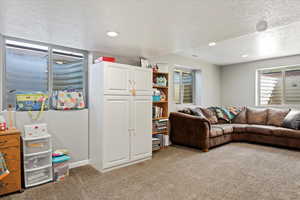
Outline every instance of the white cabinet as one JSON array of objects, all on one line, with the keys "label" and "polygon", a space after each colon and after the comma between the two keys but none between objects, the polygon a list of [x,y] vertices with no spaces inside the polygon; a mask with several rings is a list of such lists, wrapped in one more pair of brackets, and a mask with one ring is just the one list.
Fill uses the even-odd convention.
[{"label": "white cabinet", "polygon": [[[143,161],[151,158],[152,154],[152,117],[152,71],[148,69],[144,69],[132,66],[113,63],[102,62],[98,64],[92,65],[89,71],[89,119],[90,145],[90,162],[94,167],[103,172],[116,168]],[[136,96],[130,91],[135,88]]]}]

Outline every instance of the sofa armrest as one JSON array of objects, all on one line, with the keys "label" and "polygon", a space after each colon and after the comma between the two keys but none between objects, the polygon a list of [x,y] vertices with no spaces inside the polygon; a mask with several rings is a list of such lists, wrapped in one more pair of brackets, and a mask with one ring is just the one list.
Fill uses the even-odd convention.
[{"label": "sofa armrest", "polygon": [[208,144],[210,128],[211,128],[210,122],[205,118],[199,116],[195,116],[177,112],[172,112],[169,117],[170,125],[170,139],[172,143],[177,144],[200,148],[206,150],[207,150],[209,146]]}]

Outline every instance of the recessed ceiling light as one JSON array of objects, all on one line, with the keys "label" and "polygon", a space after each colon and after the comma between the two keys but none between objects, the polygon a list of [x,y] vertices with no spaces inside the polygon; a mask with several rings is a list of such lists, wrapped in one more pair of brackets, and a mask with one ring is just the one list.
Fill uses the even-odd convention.
[{"label": "recessed ceiling light", "polygon": [[119,35],[118,33],[113,31],[110,31],[106,33],[107,35],[107,36],[111,37],[115,37]]},{"label": "recessed ceiling light", "polygon": [[244,54],[240,57],[245,58],[249,57],[248,56],[247,54]]},{"label": "recessed ceiling light", "polygon": [[216,42],[211,42],[207,45],[211,46],[211,47],[216,45]]}]

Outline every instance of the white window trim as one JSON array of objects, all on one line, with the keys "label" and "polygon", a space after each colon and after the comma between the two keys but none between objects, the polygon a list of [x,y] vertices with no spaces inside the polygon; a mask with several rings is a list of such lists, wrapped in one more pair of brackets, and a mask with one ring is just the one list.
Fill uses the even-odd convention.
[{"label": "white window trim", "polygon": [[84,55],[84,69],[83,80],[84,78],[83,87],[83,94],[87,109],[88,107],[88,65],[89,53],[88,51],[72,48],[55,45],[39,42],[22,39],[12,37],[3,35],[0,34],[0,47],[2,50],[2,52],[0,52],[0,75],[2,79],[2,83],[0,86],[0,112],[3,111],[6,104],[5,96],[6,94],[6,82],[5,84],[6,76],[6,67],[5,56],[6,46],[5,42],[6,40],[10,40],[33,44],[34,45],[40,45],[48,47],[48,80],[48,94],[50,98],[52,95],[53,73],[53,70],[51,66],[50,61],[52,61],[52,49],[56,49],[73,52],[76,53],[80,53]]},{"label": "white window trim", "polygon": [[[256,106],[267,107],[298,107],[296,108],[300,107],[300,105],[298,104],[285,104],[285,76],[286,68],[296,67],[300,67],[300,64],[295,64],[297,65],[288,65],[276,67],[262,68],[260,68],[256,69],[256,78],[255,82],[256,86],[255,88],[256,90],[255,100],[255,104]],[[260,71],[267,70],[271,70],[273,69],[282,69],[282,82],[283,80],[282,89],[282,104],[270,104],[268,105],[260,104]]]}]

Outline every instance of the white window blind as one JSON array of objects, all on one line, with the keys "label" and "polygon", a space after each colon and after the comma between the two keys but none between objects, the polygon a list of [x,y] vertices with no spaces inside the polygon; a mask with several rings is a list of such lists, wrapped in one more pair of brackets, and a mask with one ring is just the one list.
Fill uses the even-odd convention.
[{"label": "white window blind", "polygon": [[183,103],[187,104],[192,103],[193,103],[193,76],[192,72],[183,72],[182,75],[183,94]]},{"label": "white window blind", "polygon": [[195,97],[194,90],[195,85],[194,76],[195,71],[191,71],[176,69],[173,74],[173,84],[174,102],[178,104],[190,104],[194,103],[194,95]]},{"label": "white window blind", "polygon": [[15,94],[19,92],[48,92],[48,48],[44,46],[34,45],[30,45],[32,44],[11,41],[7,40],[6,43],[6,50],[5,77],[6,95],[5,97],[6,105],[12,104],[14,107],[16,102],[15,98]]},{"label": "white window blind", "polygon": [[53,90],[77,89],[83,90],[84,74],[84,56],[85,55],[76,53],[65,51],[54,49],[53,52]]},{"label": "white window blind", "polygon": [[281,68],[258,70],[258,97],[259,97],[258,101],[260,105],[289,105],[300,104],[300,67],[285,67]]}]

